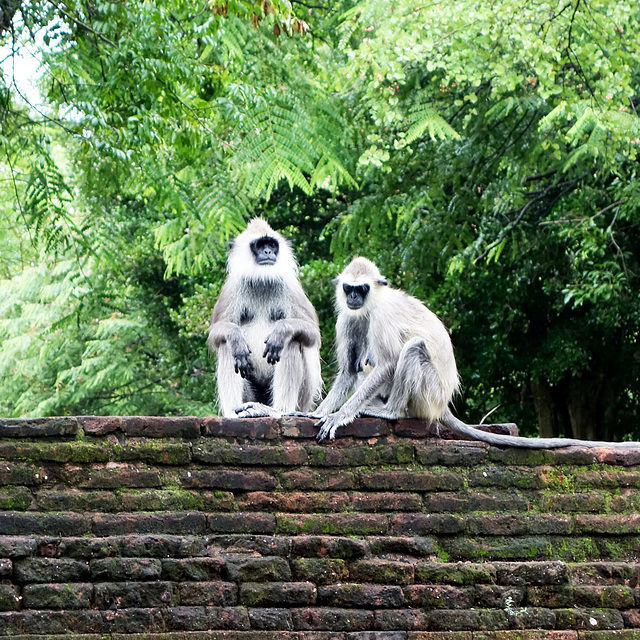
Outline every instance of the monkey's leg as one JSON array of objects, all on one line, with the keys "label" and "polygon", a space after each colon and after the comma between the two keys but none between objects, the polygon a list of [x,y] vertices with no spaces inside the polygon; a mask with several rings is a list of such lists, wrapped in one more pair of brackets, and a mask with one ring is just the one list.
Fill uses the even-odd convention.
[{"label": "monkey's leg", "polygon": [[[298,410],[303,410],[309,407],[313,396],[304,397],[308,382],[305,378],[308,373],[306,363],[300,343],[296,340],[287,342],[282,351],[280,360],[274,367],[272,394],[273,399],[272,404],[274,409],[282,413],[287,413]],[[306,406],[299,405],[302,400]]]},{"label": "monkey's leg", "polygon": [[221,414],[225,417],[236,417],[235,409],[250,399],[249,383],[235,372],[235,361],[231,349],[226,343],[219,347],[217,355],[217,379],[219,406]]}]

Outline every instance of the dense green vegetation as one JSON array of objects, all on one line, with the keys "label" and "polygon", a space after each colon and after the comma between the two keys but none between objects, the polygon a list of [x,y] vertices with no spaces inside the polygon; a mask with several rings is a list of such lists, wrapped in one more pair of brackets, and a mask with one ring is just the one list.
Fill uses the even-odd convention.
[{"label": "dense green vegetation", "polygon": [[[423,299],[450,326],[465,390],[456,407],[461,417],[473,422],[497,407],[490,419],[519,421],[523,432],[618,439],[640,433],[636,420],[640,401],[640,359],[636,345],[640,323],[640,186],[638,172],[640,81],[640,9],[634,0],[489,1],[347,0],[200,1],[0,0],[0,36],[4,61],[0,89],[0,412],[4,416],[72,414],[206,414],[215,412],[213,359],[205,345],[208,318],[225,274],[225,243],[252,215],[262,215],[292,239],[299,258],[303,283],[322,318],[327,383],[333,372],[331,278],[355,252],[374,259],[392,283]],[[36,49],[42,61],[41,105],[26,104],[15,55]]]}]

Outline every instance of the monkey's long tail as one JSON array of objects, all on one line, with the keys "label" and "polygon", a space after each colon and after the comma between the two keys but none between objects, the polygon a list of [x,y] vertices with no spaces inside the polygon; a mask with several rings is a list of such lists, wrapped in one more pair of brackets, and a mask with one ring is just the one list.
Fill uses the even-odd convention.
[{"label": "monkey's long tail", "polygon": [[531,438],[490,433],[466,424],[458,419],[447,409],[439,421],[446,427],[455,432],[476,440],[499,446],[510,446],[524,448],[546,449],[551,448],[560,448],[572,446],[579,446],[591,448],[600,447],[608,447],[628,449],[640,448],[640,442],[620,442],[590,441],[567,438]]}]

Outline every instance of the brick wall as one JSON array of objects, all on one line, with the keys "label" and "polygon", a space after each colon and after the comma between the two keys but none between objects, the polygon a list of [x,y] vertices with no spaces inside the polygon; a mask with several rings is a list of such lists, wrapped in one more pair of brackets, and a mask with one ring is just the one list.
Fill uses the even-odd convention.
[{"label": "brick wall", "polygon": [[500,640],[640,638],[640,450],[572,449],[544,452],[494,448],[478,443],[434,438],[434,428],[415,421],[362,420],[350,426],[334,444],[317,446],[311,420],[82,417],[0,421],[0,636],[138,639],[249,640]]}]

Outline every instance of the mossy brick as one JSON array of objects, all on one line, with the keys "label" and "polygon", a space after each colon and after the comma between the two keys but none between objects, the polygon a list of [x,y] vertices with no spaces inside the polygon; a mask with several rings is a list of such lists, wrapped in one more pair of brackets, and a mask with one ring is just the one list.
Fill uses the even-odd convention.
[{"label": "mossy brick", "polygon": [[272,534],[276,529],[276,518],[273,514],[245,512],[246,513],[219,513],[207,515],[207,532],[214,533],[236,533],[259,534]]},{"label": "mossy brick", "polygon": [[556,616],[556,629],[563,629],[592,630],[611,630],[622,629],[624,625],[622,616],[619,611],[612,609],[599,609],[562,608],[553,610]]},{"label": "mossy brick", "polygon": [[362,559],[355,562],[350,566],[350,579],[355,582],[384,584],[397,585],[405,585],[413,583],[414,579],[414,566],[412,563],[396,560],[375,559]]},{"label": "mossy brick", "polygon": [[403,556],[422,557],[435,555],[438,550],[435,539],[427,537],[413,536],[381,536],[379,537],[368,537],[367,540],[372,554],[376,556],[381,556],[391,554],[399,554]]},{"label": "mossy brick", "polygon": [[224,550],[229,553],[277,556],[285,557],[290,557],[291,545],[290,538],[266,535],[229,534],[231,535],[212,535],[207,538],[207,547],[209,554],[213,552],[212,550]]},{"label": "mossy brick", "polygon": [[174,586],[174,588],[181,606],[234,606],[238,604],[238,587],[235,583],[218,580],[212,581],[198,581],[180,582]]},{"label": "mossy brick", "polygon": [[507,610],[511,608],[520,607],[524,602],[526,591],[524,587],[492,585],[475,585],[473,588],[473,602],[475,607],[489,609],[503,609]]},{"label": "mossy brick", "polygon": [[506,612],[501,610],[493,610],[479,609],[477,610],[434,610],[427,613],[429,620],[429,628],[435,631],[450,631],[469,630],[474,631],[478,630],[491,631],[495,631],[509,628],[509,621]]},{"label": "mossy brick", "polygon": [[602,494],[590,493],[583,493],[561,494],[554,493],[543,496],[541,506],[542,510],[557,513],[601,513],[606,511],[607,498]]},{"label": "mossy brick", "polygon": [[403,594],[407,606],[416,608],[433,609],[467,609],[473,607],[474,597],[474,591],[472,587],[461,587],[443,584],[417,584],[404,587]]},{"label": "mossy brick", "polygon": [[33,496],[29,488],[18,486],[0,488],[0,510],[7,511],[26,511],[31,505],[33,500]]},{"label": "mossy brick", "polygon": [[[616,561],[639,558],[640,552],[640,536],[636,535],[625,536],[623,535],[612,536],[600,535],[589,539],[591,542],[590,555],[585,555],[585,559],[600,559]],[[593,547],[597,548],[597,553],[593,553]]]},{"label": "mossy brick", "polygon": [[624,489],[619,495],[605,496],[608,501],[605,508],[601,509],[604,511],[609,510],[615,513],[633,513],[640,511],[640,496],[637,491],[630,489]]},{"label": "mossy brick", "polygon": [[504,449],[492,448],[489,452],[490,461],[507,466],[513,465],[532,466],[538,466],[547,465],[551,467],[572,466],[589,466],[599,463],[598,455],[594,449],[575,447],[562,448],[547,450],[511,448]]},{"label": "mossy brick", "polygon": [[602,534],[613,535],[636,534],[640,533],[640,514],[636,514],[622,515],[618,514],[612,515],[588,515],[574,515],[573,520],[575,533],[580,534]]},{"label": "mossy brick", "polygon": [[116,537],[110,538],[74,537],[65,537],[58,540],[57,555],[61,557],[79,558],[86,559],[115,556],[121,554],[121,539]]},{"label": "mossy brick", "polygon": [[320,558],[297,558],[290,561],[293,580],[312,582],[318,586],[322,585],[342,583],[348,578],[349,573],[346,561],[342,559]]},{"label": "mossy brick", "polygon": [[291,556],[330,558],[354,559],[364,557],[367,553],[369,548],[366,542],[362,540],[352,538],[336,536],[317,536],[303,535],[292,538],[291,543]]},{"label": "mossy brick", "polygon": [[534,560],[551,559],[553,548],[552,539],[544,537],[499,537],[472,538],[462,537],[444,537],[439,539],[440,548],[453,560],[467,560],[471,561],[484,560]]},{"label": "mossy brick", "polygon": [[[555,625],[555,618],[551,612],[545,611],[546,614],[550,614],[552,621],[551,627],[543,624],[536,626],[534,616],[533,618],[525,608],[517,616],[526,622],[530,618],[533,623],[524,629],[517,624],[511,624],[511,631],[479,631],[473,632],[473,640],[578,640],[578,633],[575,631],[561,630],[552,630]],[[510,621],[512,620],[512,616],[508,614]],[[541,622],[546,622],[543,617]],[[519,622],[519,620],[514,620],[514,622]]]},{"label": "mossy brick", "polygon": [[37,543],[35,538],[22,536],[4,535],[0,535],[0,557],[7,558],[18,558],[33,555],[37,548]]},{"label": "mossy brick", "polygon": [[293,629],[303,631],[318,631],[322,630],[351,632],[368,630],[373,627],[374,615],[372,611],[357,609],[329,608],[316,607],[305,607],[292,610]]},{"label": "mossy brick", "polygon": [[291,582],[291,571],[288,563],[284,558],[276,556],[266,557],[246,557],[244,558],[228,557],[225,567],[225,574],[228,580],[240,583],[249,582]]},{"label": "mossy brick", "polygon": [[171,489],[153,489],[149,490],[142,490],[122,491],[118,496],[121,509],[125,511],[189,511],[202,510],[204,507],[204,501],[202,497],[198,492],[185,490]]},{"label": "mossy brick", "polygon": [[108,536],[130,534],[145,534],[149,533],[162,534],[193,535],[205,534],[206,518],[203,513],[175,512],[166,512],[161,514],[149,513],[96,514],[92,516],[91,525],[92,532],[98,536]]},{"label": "mossy brick", "polygon": [[[14,619],[7,622],[19,633],[24,633],[28,639],[42,635],[46,637],[51,635],[68,634],[70,638],[75,634],[91,634],[100,633],[105,630],[101,614],[97,611],[77,610],[58,611],[50,610],[25,610],[13,613]],[[8,621],[0,619],[0,630],[3,623]]]},{"label": "mossy brick", "polygon": [[271,440],[280,437],[280,426],[277,419],[269,418],[232,419],[219,417],[207,417],[202,420],[204,436],[243,438],[263,440]]},{"label": "mossy brick", "polygon": [[470,470],[468,477],[468,483],[469,487],[493,487],[507,489],[522,489],[526,490],[543,489],[548,486],[548,482],[539,468],[518,467],[508,467],[489,465],[478,469]]},{"label": "mossy brick", "polygon": [[34,583],[70,582],[86,582],[90,574],[88,562],[66,558],[43,558],[35,557],[17,559],[14,563],[14,578],[19,584]]},{"label": "mossy brick", "polygon": [[416,459],[420,464],[431,467],[440,465],[445,466],[452,466],[473,467],[485,463],[487,459],[487,453],[488,445],[481,443],[446,441],[442,441],[436,444],[419,444],[415,446]]},{"label": "mossy brick", "polygon": [[0,418],[0,438],[31,438],[65,436],[75,436],[78,432],[78,422],[76,418],[72,417],[54,417],[50,418]]},{"label": "mossy brick", "polygon": [[158,608],[130,608],[126,609],[113,609],[100,611],[104,631],[110,634],[146,634],[162,632],[165,628],[164,611]]},{"label": "mossy brick", "polygon": [[356,583],[342,583],[319,587],[317,597],[318,605],[331,607],[378,608],[397,608],[404,606],[404,599],[401,587],[392,585],[360,584]]},{"label": "mossy brick", "polygon": [[390,528],[390,533],[394,535],[416,535],[421,536],[433,534],[450,535],[454,535],[463,531],[465,522],[463,518],[454,515],[442,514],[404,513],[391,515]]},{"label": "mossy brick", "polygon": [[[574,536],[569,536],[549,537],[549,558],[566,562],[585,562],[589,560],[599,559],[603,557],[611,557],[609,551],[602,548],[610,544],[624,540],[624,538],[613,538],[604,540],[593,537],[572,535]],[[623,557],[629,557],[627,553],[628,549],[624,548],[622,552]],[[619,557],[618,551],[612,550],[611,555]]]},{"label": "mossy brick", "polygon": [[636,633],[638,634],[638,640],[640,640],[640,630],[638,630],[640,627],[640,609],[634,608],[636,609],[630,609],[621,612],[625,628],[631,628],[636,629]]},{"label": "mossy brick", "polygon": [[592,608],[597,607],[623,609],[634,607],[636,603],[634,590],[630,587],[619,585],[606,586],[584,585],[560,585],[556,586],[550,586],[530,587],[528,591],[528,601],[531,605],[536,606],[559,608],[568,607],[579,607]]},{"label": "mossy brick", "polygon": [[337,472],[333,471],[315,470],[311,470],[305,469],[285,472],[280,475],[280,484],[283,490],[314,491],[344,491],[351,490],[357,487],[357,480],[355,474],[350,472],[344,471]]},{"label": "mossy brick", "polygon": [[37,442],[0,442],[0,459],[11,460],[26,460],[33,462],[80,463],[106,462],[113,458],[113,447],[109,444],[100,444],[77,441],[69,442],[53,442],[39,441]]},{"label": "mossy brick", "polygon": [[[406,640],[407,638],[411,640],[473,640],[475,637],[472,632],[460,631],[442,632],[420,631],[413,631],[404,635],[401,640]],[[504,640],[523,640],[520,638],[506,638],[505,636]],[[485,640],[498,640],[498,637],[490,637]],[[535,640],[543,640],[542,638],[538,638]]]},{"label": "mossy brick", "polygon": [[166,612],[166,622],[169,631],[230,630],[250,630],[250,625],[249,617],[246,609],[242,607],[179,607],[169,607]]},{"label": "mossy brick", "polygon": [[166,558],[162,560],[162,579],[177,582],[205,582],[213,580],[220,579],[225,565],[225,560],[219,556],[214,557],[182,558],[177,559],[173,558]]},{"label": "mossy brick", "polygon": [[274,582],[260,583],[244,582],[240,587],[239,599],[241,604],[250,607],[284,606],[288,607],[313,605],[316,600],[317,593],[315,585],[309,582]]},{"label": "mossy brick", "polygon": [[574,483],[576,487],[583,487],[595,489],[600,488],[617,490],[624,488],[640,488],[640,473],[636,472],[598,469],[598,470],[577,471],[574,476]]},{"label": "mossy brick", "polygon": [[350,443],[346,446],[340,446],[340,440],[332,446],[309,445],[305,447],[309,456],[308,462],[309,466],[330,467],[351,467],[408,464],[413,464],[415,460],[414,445],[408,442],[401,442],[372,445],[363,445]]},{"label": "mossy brick", "polygon": [[361,471],[359,475],[361,489],[380,491],[453,491],[460,489],[463,485],[464,481],[460,475],[449,472],[418,471],[396,470],[387,470],[368,472]]},{"label": "mossy brick", "polygon": [[106,581],[122,581],[129,580],[133,581],[150,580],[156,580],[161,576],[162,566],[160,559],[150,558],[117,558],[108,558],[94,559],[89,561],[91,575],[91,579],[95,582]]},{"label": "mossy brick", "polygon": [[420,610],[406,608],[404,609],[395,609],[375,611],[374,626],[374,630],[387,630],[391,631],[404,630],[408,631],[421,630],[425,630],[429,628],[429,619],[427,613]]},{"label": "mossy brick", "polygon": [[208,488],[237,491],[268,491],[276,488],[276,479],[271,475],[262,471],[240,471],[228,469],[223,470],[185,471],[180,474],[180,481],[183,486],[190,488]]},{"label": "mossy brick", "polygon": [[215,490],[217,491],[197,491],[202,504],[201,510],[205,512],[227,512],[236,511],[239,509],[238,504],[234,496],[233,492],[229,491]]},{"label": "mossy brick", "polygon": [[640,446],[636,444],[635,448],[625,449],[620,449],[613,447],[598,447],[595,451],[599,461],[603,464],[611,464],[627,466],[627,467],[640,465]]},{"label": "mossy brick", "polygon": [[156,464],[166,466],[177,466],[190,464],[192,460],[192,444],[189,442],[167,442],[160,440],[149,441],[145,439],[132,438],[127,440],[125,444],[117,447],[114,452],[114,460],[125,462],[129,462],[140,461],[149,464]]},{"label": "mossy brick", "polygon": [[285,438],[296,439],[308,439],[315,438],[318,433],[318,427],[314,426],[318,419],[314,418],[292,417],[283,416],[279,422],[282,436]]},{"label": "mossy brick", "polygon": [[91,607],[93,594],[93,585],[89,583],[56,583],[52,584],[30,584],[25,586],[22,591],[23,601],[23,608],[41,610],[41,609],[70,610],[87,609]]},{"label": "mossy brick", "polygon": [[547,514],[490,514],[488,515],[475,515],[468,518],[466,524],[466,532],[471,535],[514,536],[539,535],[566,535],[572,532],[572,519],[568,516],[559,516]]},{"label": "mossy brick", "polygon": [[[516,607],[508,606],[505,610],[508,620],[510,629],[516,630],[538,629],[538,637],[532,634],[528,636],[525,630],[524,635],[516,636],[516,640],[523,640],[527,638],[531,638],[531,640],[545,640],[556,637],[553,631],[548,635],[543,633],[541,630],[550,630],[555,629],[556,623],[556,619],[555,615],[551,609],[526,607]],[[497,634],[510,632],[494,632]],[[562,639],[565,637],[559,635],[558,637]]]},{"label": "mossy brick", "polygon": [[154,469],[150,469],[137,465],[126,463],[109,463],[103,467],[94,467],[86,470],[78,484],[79,488],[94,489],[146,488],[154,488],[163,486],[163,480],[160,473]]},{"label": "mossy brick", "polygon": [[303,534],[312,535],[316,534],[346,536],[350,535],[361,536],[387,534],[389,526],[388,516],[377,514],[339,513],[332,514],[278,514],[276,531],[280,534],[289,535],[296,535]]},{"label": "mossy brick", "polygon": [[193,447],[193,461],[201,464],[263,466],[267,465],[274,466],[296,466],[305,464],[308,456],[306,450],[299,444],[287,445],[282,444],[277,446],[255,445],[243,443],[230,443],[215,440],[210,442],[206,441]]},{"label": "mossy brick", "polygon": [[496,580],[497,584],[518,586],[527,585],[554,585],[565,584],[569,582],[569,570],[567,564],[559,561],[551,561],[547,562],[534,562],[512,563],[494,562]]},{"label": "mossy brick", "polygon": [[12,561],[8,558],[0,558],[0,580],[7,579],[11,577],[13,569],[13,565]]},{"label": "mossy brick", "polygon": [[0,486],[14,485],[34,487],[42,484],[47,474],[43,468],[35,465],[16,462],[0,461]]},{"label": "mossy brick", "polygon": [[477,564],[465,562],[449,563],[427,562],[418,562],[414,569],[415,583],[429,583],[459,585],[490,584],[495,583],[496,579],[496,569],[494,565],[490,564]]},{"label": "mossy brick", "polygon": [[[293,624],[290,610],[281,608],[270,607],[268,608],[254,608],[248,609],[248,612],[251,628],[260,631],[291,631],[293,628]],[[254,632],[250,635],[256,640],[271,640],[271,636],[267,637],[259,636]],[[273,636],[273,640],[278,640],[277,636]]]},{"label": "mossy brick", "polygon": [[571,583],[585,585],[595,585],[620,584],[635,587],[640,586],[640,564],[633,562],[594,562],[590,563],[579,563],[567,565],[568,572]]},{"label": "mossy brick", "polygon": [[384,512],[404,511],[417,512],[422,511],[423,505],[422,497],[418,494],[410,493],[379,492],[381,493],[353,493],[351,507],[356,511],[373,512],[375,513]]},{"label": "mossy brick", "polygon": [[155,582],[118,582],[96,583],[94,587],[93,605],[99,609],[119,609],[165,607],[173,604],[172,593],[172,586],[170,582],[153,581]]},{"label": "mossy brick", "polygon": [[61,488],[57,489],[43,489],[36,492],[35,497],[35,504],[40,512],[58,512],[62,511],[79,512],[94,512],[98,511],[109,512],[119,511],[121,504],[118,496],[111,491],[86,491],[70,488]]},{"label": "mossy brick", "polygon": [[177,558],[207,555],[206,545],[207,539],[198,535],[173,535],[169,534],[157,535],[138,535],[134,534],[113,538],[119,541],[120,555],[130,557]]},{"label": "mossy brick", "polygon": [[200,419],[192,417],[172,417],[126,416],[122,419],[120,429],[128,436],[139,436],[153,438],[181,438],[193,440],[200,438],[201,434]]},{"label": "mossy brick", "polygon": [[351,496],[344,492],[317,492],[277,491],[261,492],[249,492],[237,501],[238,509],[246,511],[261,511],[295,513],[316,513],[344,511],[351,505]]},{"label": "mossy brick", "polygon": [[449,512],[453,513],[486,512],[522,512],[530,508],[531,502],[527,497],[509,492],[482,493],[470,491],[462,493],[442,492],[428,493],[424,495],[424,505],[427,512],[432,513],[438,513]]},{"label": "mossy brick", "polygon": [[0,583],[0,611],[17,611],[20,607],[20,593],[17,585],[7,584]]}]

